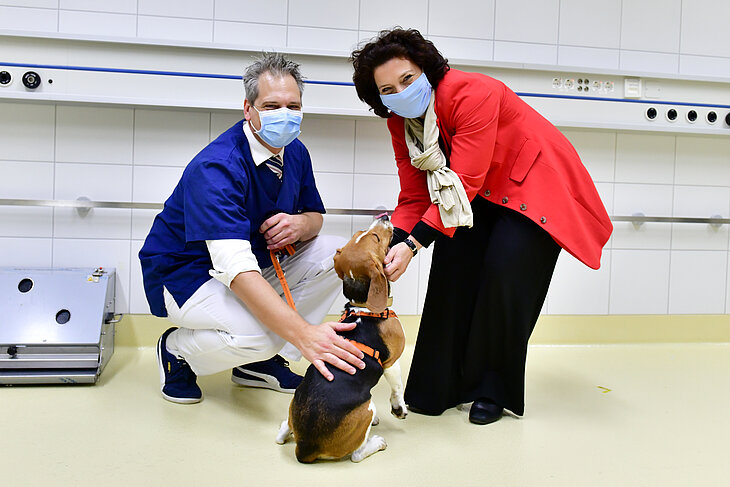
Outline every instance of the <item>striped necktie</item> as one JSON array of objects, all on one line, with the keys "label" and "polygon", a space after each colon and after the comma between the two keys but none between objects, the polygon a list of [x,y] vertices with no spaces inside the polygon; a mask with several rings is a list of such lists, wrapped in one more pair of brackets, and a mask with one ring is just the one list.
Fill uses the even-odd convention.
[{"label": "striped necktie", "polygon": [[283,176],[283,162],[280,156],[278,154],[273,156],[267,160],[265,162],[268,168],[281,180]]}]

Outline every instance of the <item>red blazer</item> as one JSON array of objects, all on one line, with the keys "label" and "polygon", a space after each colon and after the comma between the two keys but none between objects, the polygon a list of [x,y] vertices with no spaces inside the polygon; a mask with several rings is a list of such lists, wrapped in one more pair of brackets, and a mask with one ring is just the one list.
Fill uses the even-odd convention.
[{"label": "red blazer", "polygon": [[[602,249],[610,236],[613,227],[591,178],[573,147],[564,135],[501,82],[485,75],[450,69],[436,88],[435,111],[450,168],[459,175],[470,201],[479,196],[525,215],[546,230],[561,247],[591,268],[599,269]],[[405,140],[404,119],[394,114],[388,121],[399,174],[401,189],[392,221],[395,226],[410,232],[417,222],[421,221],[449,236],[453,236],[456,228],[445,228],[442,224],[437,205],[430,202],[425,174],[411,165]]]}]

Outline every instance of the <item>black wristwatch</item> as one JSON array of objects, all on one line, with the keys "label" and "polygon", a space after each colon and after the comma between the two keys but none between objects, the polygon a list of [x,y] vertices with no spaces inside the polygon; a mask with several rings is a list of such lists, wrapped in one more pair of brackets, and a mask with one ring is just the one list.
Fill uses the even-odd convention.
[{"label": "black wristwatch", "polygon": [[416,244],[411,240],[408,238],[402,241],[409,247],[412,252],[412,255],[415,257],[418,251]]}]

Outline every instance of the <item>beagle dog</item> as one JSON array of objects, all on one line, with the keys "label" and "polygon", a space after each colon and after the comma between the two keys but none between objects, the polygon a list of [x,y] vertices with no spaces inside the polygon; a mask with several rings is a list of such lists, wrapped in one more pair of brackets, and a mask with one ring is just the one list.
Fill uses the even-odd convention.
[{"label": "beagle dog", "polygon": [[389,284],[383,270],[383,264],[393,232],[388,216],[377,218],[366,231],[358,231],[343,248],[337,250],[334,260],[335,271],[343,281],[343,293],[349,299],[340,322],[358,322],[354,329],[340,334],[351,341],[364,352],[366,367],[352,375],[335,368],[330,368],[335,378],[331,383],[310,365],[290,404],[289,417],[282,423],[276,442],[283,445],[292,434],[296,443],[296,459],[303,463],[311,463],[318,459],[329,460],[341,459],[349,455],[353,462],[359,462],[387,446],[384,439],[377,435],[370,436],[371,425],[377,425],[378,419],[370,391],[384,374],[391,388],[391,414],[403,420],[408,412],[404,399],[399,360],[406,344],[403,328],[395,313],[388,309]]}]

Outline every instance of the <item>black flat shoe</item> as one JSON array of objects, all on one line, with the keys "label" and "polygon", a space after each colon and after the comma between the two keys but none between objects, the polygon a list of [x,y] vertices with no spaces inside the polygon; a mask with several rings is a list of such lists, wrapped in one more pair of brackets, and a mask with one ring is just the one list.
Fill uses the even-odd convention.
[{"label": "black flat shoe", "polygon": [[492,423],[500,419],[503,413],[503,408],[488,399],[476,399],[473,403],[470,409],[469,416],[469,421],[474,424],[483,425]]},{"label": "black flat shoe", "polygon": [[437,416],[441,415],[444,411],[435,411],[427,410],[416,407],[409,405],[407,405],[408,411],[417,414],[431,416]]}]

